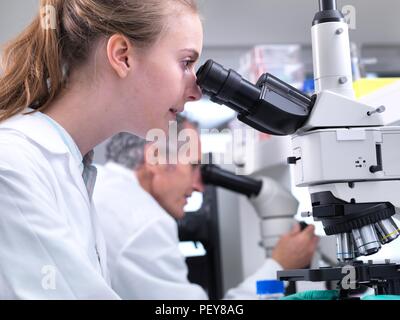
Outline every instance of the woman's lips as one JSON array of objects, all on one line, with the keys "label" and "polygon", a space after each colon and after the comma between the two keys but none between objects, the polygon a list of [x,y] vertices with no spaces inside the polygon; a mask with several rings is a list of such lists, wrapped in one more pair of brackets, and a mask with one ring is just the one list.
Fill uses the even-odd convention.
[{"label": "woman's lips", "polygon": [[179,107],[177,108],[170,108],[169,111],[176,114],[182,113],[184,111],[184,107]]}]

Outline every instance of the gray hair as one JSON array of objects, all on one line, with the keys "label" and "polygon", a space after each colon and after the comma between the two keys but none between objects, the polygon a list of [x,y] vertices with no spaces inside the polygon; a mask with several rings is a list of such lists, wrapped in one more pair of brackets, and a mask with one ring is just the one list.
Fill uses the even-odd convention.
[{"label": "gray hair", "polygon": [[[137,170],[141,166],[145,163],[145,147],[149,142],[142,138],[129,133],[120,133],[111,138],[110,142],[106,145],[106,160],[119,164],[129,169]],[[178,134],[184,129],[186,124],[189,124],[193,126],[197,129],[199,125],[195,122],[191,121],[182,115],[178,115],[176,120],[177,124],[177,130]]]}]

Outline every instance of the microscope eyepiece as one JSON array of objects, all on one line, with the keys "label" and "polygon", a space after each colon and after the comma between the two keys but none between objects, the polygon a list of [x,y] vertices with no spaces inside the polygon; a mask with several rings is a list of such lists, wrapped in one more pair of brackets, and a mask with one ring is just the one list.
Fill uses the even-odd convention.
[{"label": "microscope eyepiece", "polygon": [[233,70],[228,70],[219,64],[209,59],[199,70],[197,73],[197,83],[202,88],[203,92],[211,97],[211,100],[217,103],[227,105],[238,112],[249,112],[253,106],[259,99],[261,90],[243,78]]},{"label": "microscope eyepiece", "polygon": [[239,113],[238,119],[248,125],[259,131],[270,134],[281,136],[293,134],[304,125],[310,114],[315,100],[288,84],[269,74],[264,74],[255,85],[244,79],[238,73],[231,69],[226,69],[221,65],[209,59],[197,72],[197,83],[201,88],[204,94],[210,96],[211,101],[228,106],[235,111]]},{"label": "microscope eyepiece", "polygon": [[345,22],[344,17],[342,13],[337,9],[337,1],[335,0],[319,0],[319,12],[317,12],[315,16],[313,21],[313,25],[321,24],[331,22]]},{"label": "microscope eyepiece", "polygon": [[201,167],[201,171],[203,183],[212,185],[222,187],[235,192],[245,195],[250,198],[251,197],[258,196],[261,191],[262,187],[262,181],[254,179],[249,177],[236,175],[215,165],[204,165]]},{"label": "microscope eyepiece", "polygon": [[225,82],[228,76],[229,72],[220,65],[212,60],[208,60],[204,65],[200,67],[197,73],[197,80],[198,84],[202,86],[203,90],[207,90],[211,93],[217,94]]},{"label": "microscope eyepiece", "polygon": [[319,3],[320,11],[337,10],[337,1],[335,0],[319,0]]}]

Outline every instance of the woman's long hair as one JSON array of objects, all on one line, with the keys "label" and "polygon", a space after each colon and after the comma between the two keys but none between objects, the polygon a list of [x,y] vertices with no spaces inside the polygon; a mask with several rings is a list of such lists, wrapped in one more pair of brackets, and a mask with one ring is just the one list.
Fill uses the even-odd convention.
[{"label": "woman's long hair", "polygon": [[28,107],[43,111],[59,94],[68,80],[68,71],[78,66],[87,59],[94,41],[101,36],[109,36],[113,34],[122,34],[128,37],[136,46],[145,47],[154,43],[163,31],[166,19],[175,3],[183,5],[197,13],[197,8],[195,0],[41,0],[39,13],[31,24],[18,36],[7,44],[2,55],[2,62],[0,74],[0,122],[22,112]]}]

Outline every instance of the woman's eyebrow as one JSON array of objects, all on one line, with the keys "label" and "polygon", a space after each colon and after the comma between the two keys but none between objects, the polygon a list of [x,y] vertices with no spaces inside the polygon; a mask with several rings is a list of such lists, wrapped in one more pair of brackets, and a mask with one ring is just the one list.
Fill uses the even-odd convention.
[{"label": "woman's eyebrow", "polygon": [[194,49],[187,48],[185,49],[179,50],[182,52],[187,52],[192,54],[193,55],[193,59],[196,60],[199,58],[199,54],[198,51]]}]

